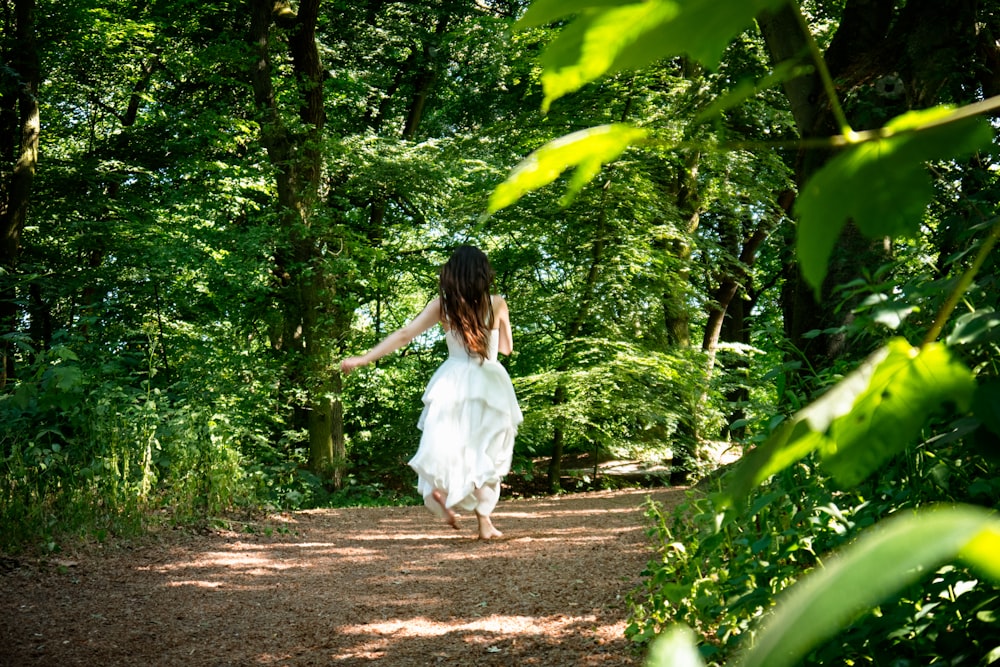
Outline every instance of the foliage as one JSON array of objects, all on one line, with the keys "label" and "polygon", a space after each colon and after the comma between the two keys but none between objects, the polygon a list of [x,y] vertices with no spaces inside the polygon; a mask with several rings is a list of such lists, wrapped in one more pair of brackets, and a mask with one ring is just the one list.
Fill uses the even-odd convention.
[{"label": "foliage", "polygon": [[[536,110],[546,96],[534,58],[557,32],[544,26],[510,32],[522,3],[322,3],[315,40],[323,65],[324,132],[313,141],[300,116],[303,91],[287,52],[295,31],[272,23],[265,47],[247,39],[254,24],[246,3],[38,3],[41,62],[42,155],[17,272],[2,279],[18,316],[3,336],[17,342],[9,383],[0,390],[6,418],[0,436],[10,479],[32,479],[35,490],[2,507],[42,540],[77,525],[68,519],[49,528],[44,507],[83,485],[90,468],[111,456],[120,470],[102,477],[108,488],[148,488],[146,495],[128,491],[130,526],[164,511],[178,521],[198,521],[236,504],[259,508],[412,501],[412,480],[404,464],[416,445],[420,391],[443,350],[434,340],[421,341],[373,372],[337,386],[335,357],[369,344],[411,315],[433,294],[435,270],[457,241],[477,242],[489,251],[514,314],[516,353],[507,361],[528,417],[515,452],[520,465],[553,454],[557,432],[568,454],[585,452],[664,459],[699,470],[700,433],[724,428],[724,376],[707,385],[701,355],[672,341],[665,313],[695,328],[704,320],[705,270],[721,257],[707,239],[699,256],[685,252],[693,240],[676,194],[691,165],[661,144],[625,151],[621,137],[666,136],[715,142],[715,127],[685,128],[703,94],[673,62],[638,73],[623,70],[540,117]],[[609,128],[600,158],[588,160],[582,175],[615,157],[599,188],[580,184],[568,209],[533,193],[484,218],[492,192],[519,157],[583,125]],[[704,201],[722,211],[739,199],[756,208],[786,175],[743,154],[725,162],[706,160]],[[298,168],[270,160],[266,148],[276,127],[302,152],[320,151],[323,172],[303,217],[288,217],[280,177]],[[310,470],[310,405],[341,403],[346,447],[341,490],[329,477]],[[254,73],[263,61],[270,66],[274,117],[266,115],[254,93]],[[753,134],[782,114],[766,104],[740,121]],[[760,67],[751,43],[725,68],[736,75]],[[76,387],[61,398],[41,384],[43,376]],[[303,310],[303,288],[316,286],[314,306]],[[303,312],[316,319],[305,334]]]},{"label": "foliage", "polygon": [[893,120],[872,137],[853,137],[852,146],[828,162],[809,182],[797,198],[796,209],[800,217],[797,251],[804,273],[818,296],[832,247],[847,221],[851,220],[870,238],[914,236],[924,211],[933,197],[934,189],[924,166],[929,161],[958,159],[979,150],[988,150],[992,143],[994,133],[985,119],[940,107],[908,113]]},{"label": "foliage", "polygon": [[[691,407],[697,399],[697,386],[690,383],[690,377],[696,377],[699,359],[686,357],[682,351],[672,354],[651,352],[636,345],[608,339],[578,339],[573,342],[571,369],[564,371],[552,370],[516,378],[519,396],[526,404],[540,406],[526,415],[520,434],[525,441],[524,447],[541,449],[539,433],[548,433],[553,422],[560,420],[567,424],[568,437],[581,443],[573,451],[585,451],[585,442],[599,452],[625,459],[655,460],[660,457],[677,464],[696,466],[697,441],[685,439],[683,425],[692,426]],[[559,385],[565,389],[567,400],[561,405],[544,406],[544,399],[553,394]],[[670,442],[673,449],[664,451],[663,442]]]},{"label": "foliage", "polygon": [[[876,477],[850,490],[841,490],[809,460],[778,473],[754,491],[744,512],[720,525],[715,493],[706,496],[703,489],[692,492],[688,501],[668,516],[654,504],[647,509],[659,557],[648,565],[643,585],[630,595],[633,612],[628,634],[643,645],[675,622],[682,622],[696,631],[703,657],[717,665],[738,654],[758,632],[758,622],[783,590],[812,570],[823,571],[829,566],[830,554],[852,543],[892,514],[922,516],[914,510],[945,499],[993,506],[1000,498],[996,472],[981,462],[956,469],[955,461],[976,461],[975,447],[970,444],[934,455],[927,451],[905,455]],[[945,636],[950,645],[977,646],[983,656],[992,649],[997,630],[988,623],[958,623],[971,610],[990,609],[995,601],[995,590],[964,569],[939,564],[924,570],[920,580],[902,589],[902,595],[883,598],[873,613],[847,619],[851,622],[838,640],[816,649],[806,663],[815,664],[843,661],[846,654],[859,661],[881,656],[932,656]],[[872,556],[858,567],[875,567],[881,573],[889,560]],[[866,590],[879,578],[869,574]],[[724,482],[715,481],[716,489],[725,490]]]},{"label": "foliage", "polygon": [[[977,441],[996,442],[994,365],[968,365],[961,356],[979,357],[996,346],[986,335],[976,336],[975,351],[951,349],[961,334],[941,344],[936,340],[984,266],[1000,231],[995,203],[986,209],[971,261],[961,265],[918,348],[902,337],[876,343],[877,351],[787,420],[775,419],[767,439],[721,481],[721,491],[682,507],[670,525],[656,506],[650,509],[663,560],[651,564],[646,585],[634,600],[636,616],[629,633],[644,642],[674,622],[685,621],[697,632],[670,629],[652,650],[650,664],[703,664],[693,645],[701,638],[703,655],[737,664],[791,665],[808,658],[854,664],[892,654],[901,639],[909,656],[955,657],[927,644],[957,630],[946,622],[987,610],[978,618],[992,624],[995,593],[963,570],[945,564],[960,561],[994,583],[1000,583],[997,553],[1000,525],[991,512],[964,505],[935,506],[937,499],[995,504],[996,466],[975,451]],[[849,127],[811,33],[806,35],[841,133],[822,145],[845,148],[805,183],[797,201],[797,256],[818,298],[832,248],[849,220],[868,237],[915,238],[937,192],[924,163],[956,160],[993,147],[994,131],[978,114],[997,109],[997,100],[957,109],[938,107],[900,115],[873,132],[857,133]],[[711,7],[727,21],[700,21],[708,3],[572,3],[538,0],[521,23],[529,26],[573,15],[543,58],[547,108],[552,101],[616,69],[645,67],[662,55],[684,53],[708,67],[718,66],[720,50],[762,9],[777,9],[779,4]],[[526,192],[550,182],[559,170],[603,159],[604,145],[583,132],[573,137],[571,155],[566,155],[561,142],[541,148],[511,172],[500,192]],[[896,599],[905,601],[887,615],[885,634],[854,627],[849,632],[866,638],[862,649],[822,645],[867,609]],[[867,485],[883,471],[889,481],[914,457],[935,460],[917,494],[900,495]],[[974,633],[949,639],[948,646],[976,647],[979,660],[995,660],[995,644]],[[897,328],[913,309],[880,310],[875,320]],[[990,306],[957,322],[961,333],[972,319],[990,330]],[[848,539],[853,542],[828,560],[825,554]],[[790,5],[804,31],[808,27],[797,6]],[[975,461],[960,481],[951,475]],[[505,195],[495,202],[508,207],[514,199]],[[809,463],[818,452],[822,471]],[[922,441],[919,455],[909,448]],[[931,581],[918,575],[935,571]],[[729,101],[712,109],[731,109]],[[642,133],[644,146],[654,141]]]},{"label": "foliage", "polygon": [[546,96],[543,109],[554,100],[600,77],[624,69],[636,69],[665,57],[687,54],[711,67],[717,65],[732,36],[744,28],[762,10],[777,6],[783,0],[756,0],[752,2],[732,3],[723,13],[709,0],[690,1],[683,8],[675,2],[627,3],[569,3],[558,0],[536,0],[518,23],[522,27],[544,24],[574,14],[572,20],[545,52],[542,62],[544,68],[542,81]]},{"label": "foliage", "polygon": [[[0,413],[5,424],[0,459],[5,483],[0,499],[0,514],[5,517],[1,547],[11,551],[30,544],[48,551],[59,548],[59,535],[76,534],[100,541],[117,534],[133,534],[141,529],[154,508],[172,506],[176,520],[203,519],[245,502],[245,488],[232,426],[222,414],[207,415],[171,405],[171,395],[152,386],[148,379],[149,358],[145,360],[143,350],[123,351],[116,361],[95,365],[72,349],[87,350],[85,343],[73,340],[36,356],[31,378],[20,383],[16,392],[0,399]],[[137,378],[142,390],[132,389],[130,380]]]},{"label": "foliage", "polygon": [[[246,3],[106,2],[37,2],[42,55],[43,153],[17,272],[0,278],[15,297],[18,320],[2,336],[16,346],[15,374],[0,392],[0,549],[57,549],[69,535],[98,539],[134,531],[162,511],[176,521],[205,521],[230,509],[416,502],[405,461],[415,448],[422,387],[445,351],[432,335],[338,388],[329,371],[338,355],[370,344],[417,312],[434,292],[435,269],[457,241],[477,242],[489,252],[512,310],[516,352],[507,361],[527,417],[515,452],[522,465],[556,450],[673,460],[700,473],[698,449],[705,434],[749,432],[743,444],[760,446],[722,486],[670,518],[650,507],[662,553],[634,598],[633,636],[642,643],[681,620],[697,633],[673,632],[653,649],[697,664],[693,640],[712,661],[724,661],[778,626],[758,626],[776,602],[828,563],[827,552],[866,541],[867,528],[939,501],[997,506],[998,345],[995,169],[983,152],[994,134],[980,116],[997,105],[961,106],[977,87],[955,76],[952,105],[911,113],[848,93],[878,129],[856,133],[848,126],[812,145],[837,154],[800,192],[794,228],[778,200],[791,187],[794,128],[780,88],[816,64],[768,65],[761,39],[746,31],[760,11],[784,7],[780,1],[535,2],[512,32],[519,3],[323,3],[316,39],[324,70],[325,133],[297,149],[322,151],[322,176],[306,217],[284,225],[276,178],[292,166],[268,161],[250,77],[257,64]],[[943,510],[926,526],[901,523],[845,571],[882,573],[886,546],[900,541],[929,573],[924,579],[892,581],[896,597],[843,599],[877,607],[827,643],[834,619],[847,624],[860,607],[816,621],[806,663],[932,661],[937,657],[988,656],[997,644],[995,590],[952,556],[989,568],[992,561],[960,547],[993,519]],[[814,290],[831,272],[827,260],[848,215],[869,239],[891,237],[895,256],[838,287],[830,307],[851,310],[841,329],[852,354],[829,366],[816,366],[784,340],[782,314],[794,246]],[[309,469],[308,405],[318,397],[342,402],[347,460],[340,486]],[[704,329],[722,278],[738,283],[749,331],[719,348],[714,373],[678,332]],[[277,27],[270,33],[276,113],[294,142],[310,133],[300,122],[302,88],[284,51],[295,32]],[[304,369],[292,278],[319,283],[315,365]],[[843,3],[803,3],[808,16],[834,25]],[[773,235],[752,266],[738,251],[757,232]],[[911,539],[930,530],[952,539],[931,555]]]}]

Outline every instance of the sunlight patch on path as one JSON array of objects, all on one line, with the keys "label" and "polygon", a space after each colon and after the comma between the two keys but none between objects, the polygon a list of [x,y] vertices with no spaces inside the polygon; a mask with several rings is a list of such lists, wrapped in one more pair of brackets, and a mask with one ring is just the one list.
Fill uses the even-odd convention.
[{"label": "sunlight patch on path", "polygon": [[593,624],[596,620],[596,616],[592,614],[583,616],[569,616],[560,614],[543,618],[532,616],[493,615],[464,623],[446,622],[438,622],[425,617],[417,617],[409,619],[392,619],[381,622],[338,627],[338,632],[346,634],[365,635],[373,634],[390,635],[397,639],[405,637],[413,638],[439,636],[451,633],[476,631],[489,633],[534,635],[539,634],[540,621],[544,620],[546,626],[554,626],[557,631],[576,631],[581,624]]},{"label": "sunlight patch on path", "polygon": [[493,615],[466,622],[440,622],[421,616],[408,619],[392,619],[380,622],[337,627],[336,632],[341,635],[356,637],[364,643],[330,656],[335,660],[358,658],[374,659],[385,656],[384,652],[390,645],[401,641],[443,637],[450,635],[461,638],[462,643],[484,647],[500,640],[507,642],[521,638],[542,638],[550,642],[568,634],[579,635],[583,627],[599,644],[619,638],[625,625],[621,622],[600,625],[593,614],[574,616],[559,614],[549,616]]}]

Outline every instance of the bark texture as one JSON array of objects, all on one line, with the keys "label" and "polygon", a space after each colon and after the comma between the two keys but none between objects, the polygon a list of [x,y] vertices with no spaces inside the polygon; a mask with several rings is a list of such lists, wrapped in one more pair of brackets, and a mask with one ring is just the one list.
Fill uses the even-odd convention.
[{"label": "bark texture", "polygon": [[[253,0],[250,33],[256,56],[251,75],[256,103],[262,117],[261,141],[277,171],[278,205],[285,241],[275,256],[275,274],[283,320],[274,324],[271,336],[273,349],[285,355],[288,388],[303,387],[308,398],[297,403],[294,415],[308,431],[311,470],[332,480],[336,488],[341,485],[346,459],[342,412],[339,400],[339,379],[331,365],[331,345],[340,338],[338,327],[347,325],[335,302],[337,280],[325,267],[322,232],[311,223],[317,203],[322,165],[322,139],[326,119],[323,88],[324,71],[315,37],[320,0],[303,0],[295,12],[288,3]],[[292,74],[299,96],[298,117],[306,131],[294,133],[282,122],[273,82],[272,51],[285,43],[293,65]]]},{"label": "bark texture", "polygon": [[[35,29],[35,0],[4,0],[4,32],[14,35],[10,51],[2,54],[0,61],[9,64],[0,74],[0,135],[4,141],[0,146],[0,249],[0,334],[15,332],[18,313],[15,282],[22,235],[27,217],[32,185],[38,161],[39,137],[41,124],[37,95],[40,78],[40,68]],[[15,372],[12,342],[0,337],[0,389]]]},{"label": "bark texture", "polygon": [[[823,56],[853,130],[873,129],[907,110],[923,108],[934,104],[971,102],[972,90],[996,90],[997,35],[996,3],[973,0],[942,2],[935,0],[911,0],[900,9],[894,0],[846,0],[837,31]],[[783,297],[787,335],[814,367],[822,367],[844,352],[847,341],[839,334],[804,337],[808,331],[834,329],[846,323],[852,304],[840,305],[830,297],[833,286],[861,276],[865,268],[879,267],[888,257],[884,242],[866,238],[849,222],[832,257],[819,304],[795,267],[787,272]],[[840,132],[817,73],[787,81],[783,86],[801,138],[807,139],[826,137]],[[803,60],[809,46],[793,9],[787,7],[758,16],[758,23],[774,64]],[[800,187],[831,157],[830,151],[807,149],[798,153],[795,176]]]}]

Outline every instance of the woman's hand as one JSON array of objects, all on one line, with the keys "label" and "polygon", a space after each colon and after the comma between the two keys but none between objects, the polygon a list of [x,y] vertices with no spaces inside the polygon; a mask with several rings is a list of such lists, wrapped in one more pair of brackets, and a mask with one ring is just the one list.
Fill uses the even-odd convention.
[{"label": "woman's hand", "polygon": [[355,369],[366,364],[366,362],[363,357],[351,357],[343,359],[340,365],[341,373],[348,374]]}]

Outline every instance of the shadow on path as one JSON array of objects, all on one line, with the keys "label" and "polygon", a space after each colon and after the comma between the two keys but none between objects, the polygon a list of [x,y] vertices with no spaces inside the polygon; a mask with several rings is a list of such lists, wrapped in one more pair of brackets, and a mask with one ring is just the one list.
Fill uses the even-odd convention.
[{"label": "shadow on path", "polygon": [[506,537],[486,543],[475,539],[475,518],[464,517],[459,532],[439,523],[422,507],[317,510],[274,517],[270,535],[166,531],[140,544],[92,551],[64,567],[21,568],[0,576],[0,665],[367,665],[375,660],[394,667],[417,665],[476,665],[613,666],[642,664],[622,635],[628,612],[625,596],[637,583],[650,555],[642,506],[648,496],[669,506],[683,499],[683,489],[653,489],[593,493],[501,502],[493,518]]}]

